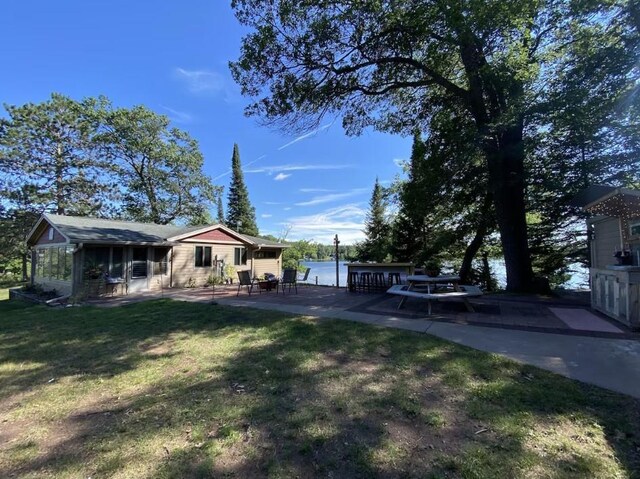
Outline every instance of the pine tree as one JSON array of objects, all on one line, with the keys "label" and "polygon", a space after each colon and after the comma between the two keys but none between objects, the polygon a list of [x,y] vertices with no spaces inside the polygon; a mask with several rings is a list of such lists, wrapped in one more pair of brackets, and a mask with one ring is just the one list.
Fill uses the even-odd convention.
[{"label": "pine tree", "polygon": [[222,199],[222,194],[219,194],[217,198],[217,220],[218,224],[225,225],[225,219],[223,206]]},{"label": "pine tree", "polygon": [[380,185],[377,177],[376,179],[370,202],[370,210],[367,215],[365,223],[365,232],[367,239],[359,245],[358,254],[361,260],[368,261],[383,262],[388,257],[390,244],[389,238],[390,228],[386,218],[385,205],[385,201],[383,189]]},{"label": "pine tree", "polygon": [[232,160],[232,176],[228,196],[228,212],[226,224],[241,233],[254,236],[258,236],[258,228],[256,222],[255,209],[250,202],[241,167],[238,145],[234,144]]}]

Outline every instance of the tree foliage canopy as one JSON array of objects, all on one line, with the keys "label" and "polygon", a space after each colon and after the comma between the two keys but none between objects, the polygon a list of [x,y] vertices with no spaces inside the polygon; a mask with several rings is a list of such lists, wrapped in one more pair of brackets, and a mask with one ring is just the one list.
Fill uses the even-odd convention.
[{"label": "tree foliage canopy", "polygon": [[231,183],[229,189],[227,206],[228,210],[226,224],[241,233],[254,236],[258,236],[259,233],[256,221],[255,208],[251,205],[247,188],[244,182],[244,178],[242,170],[238,145],[234,144],[232,159],[232,172]]},{"label": "tree foliage canopy", "polygon": [[590,98],[608,99],[607,104],[618,103],[637,85],[637,61],[639,50],[637,2],[615,1],[604,2],[556,0],[507,0],[450,2],[415,0],[399,2],[378,0],[293,2],[285,0],[236,0],[231,2],[241,23],[253,30],[244,38],[240,59],[231,64],[232,73],[246,95],[255,98],[246,111],[270,124],[306,129],[317,124],[325,114],[340,115],[347,133],[358,134],[366,127],[409,134],[417,128],[430,134],[439,128],[433,121],[441,114],[471,133],[469,143],[483,155],[486,194],[479,196],[481,205],[490,197],[505,257],[509,290],[527,291],[535,288],[529,245],[527,210],[537,197],[528,193],[531,175],[529,155],[538,153],[529,142],[548,126],[548,112],[567,110],[578,97],[576,111]]}]

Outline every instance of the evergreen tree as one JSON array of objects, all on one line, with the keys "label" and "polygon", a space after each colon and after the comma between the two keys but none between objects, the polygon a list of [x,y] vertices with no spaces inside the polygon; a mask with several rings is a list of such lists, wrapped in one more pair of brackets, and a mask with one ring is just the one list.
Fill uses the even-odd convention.
[{"label": "evergreen tree", "polygon": [[5,105],[8,117],[0,120],[0,178],[3,184],[0,193],[11,205],[28,204],[32,209],[60,214],[87,215],[99,213],[108,195],[109,189],[103,173],[104,163],[99,160],[93,142],[95,130],[92,114],[99,107],[101,100],[88,99],[80,103],[66,96],[54,93],[48,101],[37,104],[30,103],[21,106]]},{"label": "evergreen tree", "polygon": [[248,191],[245,184],[241,167],[240,157],[238,145],[234,144],[232,159],[232,176],[228,196],[228,212],[226,224],[241,233],[256,236],[258,235],[258,229],[255,214],[255,209],[251,204],[249,198]]},{"label": "evergreen tree", "polygon": [[97,119],[100,123],[100,129],[96,139],[105,157],[111,160],[112,170],[122,188],[122,206],[126,217],[138,221],[168,224],[176,220],[185,220],[192,224],[204,224],[212,222],[208,211],[215,198],[216,189],[202,170],[204,160],[196,140],[184,131],[170,127],[170,120],[165,116],[156,113],[141,105],[130,108],[113,108],[108,105],[99,112]]},{"label": "evergreen tree", "polygon": [[368,261],[383,262],[387,258],[390,244],[390,228],[386,217],[384,192],[379,183],[378,178],[376,178],[370,202],[370,209],[367,215],[365,223],[365,232],[367,239],[358,246],[358,255],[362,261]]},{"label": "evergreen tree", "polygon": [[219,194],[217,198],[217,220],[218,224],[225,225],[225,219],[223,206],[222,199],[222,194]]}]

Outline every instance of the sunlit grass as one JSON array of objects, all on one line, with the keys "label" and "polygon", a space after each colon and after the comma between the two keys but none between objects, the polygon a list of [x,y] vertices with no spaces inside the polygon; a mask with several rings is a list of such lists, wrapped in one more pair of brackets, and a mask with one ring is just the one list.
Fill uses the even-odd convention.
[{"label": "sunlit grass", "polygon": [[428,336],[339,321],[316,320],[268,312],[161,300],[114,309],[80,308],[53,309],[5,301],[0,302],[0,472],[17,477],[329,477],[603,477],[633,477],[639,466],[638,401]]}]

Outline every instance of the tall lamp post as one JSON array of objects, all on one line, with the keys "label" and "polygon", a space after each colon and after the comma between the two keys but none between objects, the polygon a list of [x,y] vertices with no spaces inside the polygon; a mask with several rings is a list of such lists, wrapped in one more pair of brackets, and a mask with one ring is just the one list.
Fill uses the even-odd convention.
[{"label": "tall lamp post", "polygon": [[338,238],[338,237],[337,233],[334,238],[335,251],[336,273],[336,287],[339,288],[339,246],[340,242]]}]

